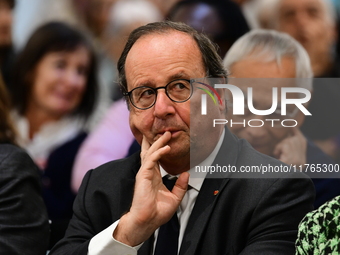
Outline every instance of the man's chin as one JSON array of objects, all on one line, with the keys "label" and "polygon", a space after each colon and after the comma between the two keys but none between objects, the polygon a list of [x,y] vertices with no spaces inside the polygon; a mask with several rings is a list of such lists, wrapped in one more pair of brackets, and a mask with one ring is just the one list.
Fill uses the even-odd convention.
[{"label": "man's chin", "polygon": [[187,157],[190,158],[190,144],[188,143],[183,143],[184,139],[180,137],[181,138],[171,138],[167,143],[167,144],[170,148],[170,152],[163,156],[165,158],[173,160],[180,160],[178,159]]},{"label": "man's chin", "polygon": [[178,150],[174,148],[174,149],[171,153],[171,151],[167,154],[162,156],[162,157],[159,161],[160,163],[167,172],[171,174],[176,175],[181,173],[190,169],[190,152],[188,151],[178,151]]}]

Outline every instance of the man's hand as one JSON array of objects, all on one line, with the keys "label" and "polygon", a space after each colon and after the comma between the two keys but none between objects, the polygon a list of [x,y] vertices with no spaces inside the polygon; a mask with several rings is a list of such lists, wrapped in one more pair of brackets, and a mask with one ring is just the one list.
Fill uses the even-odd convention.
[{"label": "man's hand", "polygon": [[135,246],[147,240],[155,230],[168,221],[176,211],[186,192],[189,178],[189,174],[185,172],[180,175],[171,193],[163,184],[158,162],[161,157],[169,152],[172,149],[166,144],[171,138],[171,132],[166,132],[151,146],[143,136],[141,155],[141,168],[136,176],[136,180],[133,201],[129,212],[122,217],[113,235],[115,239],[130,246]]},{"label": "man's hand", "polygon": [[296,165],[300,165],[304,166],[305,163],[306,165],[307,145],[307,140],[298,128],[293,128],[292,131],[291,135],[283,140],[278,144],[276,146],[273,153],[276,158],[285,163],[291,165],[289,164]]}]

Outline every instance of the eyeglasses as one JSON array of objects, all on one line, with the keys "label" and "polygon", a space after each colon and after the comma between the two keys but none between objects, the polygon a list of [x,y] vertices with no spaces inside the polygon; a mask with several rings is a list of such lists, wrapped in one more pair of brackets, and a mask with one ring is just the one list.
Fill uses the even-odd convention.
[{"label": "eyeglasses", "polygon": [[178,79],[170,82],[164,87],[160,87],[154,88],[146,86],[142,86],[135,88],[129,92],[123,92],[123,96],[128,96],[133,106],[139,109],[144,110],[151,108],[155,103],[157,98],[157,94],[159,89],[165,89],[165,92],[169,99],[174,102],[181,103],[186,101],[190,99],[193,90],[189,79]]}]

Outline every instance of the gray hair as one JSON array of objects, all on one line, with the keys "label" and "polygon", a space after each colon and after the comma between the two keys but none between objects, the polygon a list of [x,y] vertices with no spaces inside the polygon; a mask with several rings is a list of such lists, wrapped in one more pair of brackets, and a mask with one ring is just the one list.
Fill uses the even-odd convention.
[{"label": "gray hair", "polygon": [[[225,67],[229,69],[237,62],[249,57],[255,58],[261,61],[266,62],[276,61],[280,65],[282,57],[291,57],[295,59],[296,67],[296,78],[312,78],[313,76],[313,72],[308,54],[304,48],[294,39],[290,35],[272,30],[256,29],[249,32],[236,41],[225,56],[223,63]],[[311,81],[303,86],[311,90],[312,86],[311,79],[307,79]]]}]

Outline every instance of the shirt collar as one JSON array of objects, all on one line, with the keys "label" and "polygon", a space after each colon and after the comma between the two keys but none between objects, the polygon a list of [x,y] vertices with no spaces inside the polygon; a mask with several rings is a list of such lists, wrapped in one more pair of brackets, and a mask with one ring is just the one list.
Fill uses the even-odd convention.
[{"label": "shirt collar", "polygon": [[[204,180],[206,173],[203,173],[199,176],[201,177],[197,177],[196,178],[197,174],[195,171],[195,166],[188,171],[190,175],[189,180],[189,185],[194,189],[199,192]],[[215,159],[224,139],[225,134],[225,130],[223,128],[223,131],[221,135],[219,140],[214,149],[208,157],[198,165],[202,166],[211,166]],[[169,174],[160,166],[160,171],[162,178],[167,175],[173,176]],[[179,176],[178,174],[177,177]]]}]

